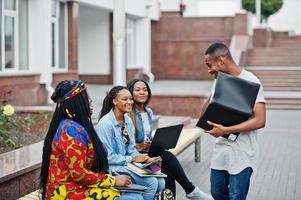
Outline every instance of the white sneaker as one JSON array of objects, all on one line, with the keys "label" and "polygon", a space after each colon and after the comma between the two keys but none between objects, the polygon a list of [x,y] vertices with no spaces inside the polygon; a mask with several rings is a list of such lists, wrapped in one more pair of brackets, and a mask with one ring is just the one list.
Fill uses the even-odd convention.
[{"label": "white sneaker", "polygon": [[212,196],[211,195],[206,193],[202,191],[197,187],[194,188],[196,189],[192,190],[194,191],[188,194],[186,194],[186,198],[188,199],[197,200],[214,200]]}]

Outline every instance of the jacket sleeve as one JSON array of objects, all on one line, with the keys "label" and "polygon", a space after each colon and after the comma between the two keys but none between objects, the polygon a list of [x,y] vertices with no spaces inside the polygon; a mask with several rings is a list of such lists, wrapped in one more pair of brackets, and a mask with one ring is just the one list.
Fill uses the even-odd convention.
[{"label": "jacket sleeve", "polygon": [[97,123],[96,131],[98,136],[105,146],[106,149],[108,153],[108,159],[109,165],[120,165],[118,166],[126,165],[127,163],[132,161],[132,159],[131,155],[124,155],[119,153],[116,148],[118,148],[118,146],[117,142],[118,138],[115,138],[114,130],[112,126],[104,121],[99,121],[98,125]]}]

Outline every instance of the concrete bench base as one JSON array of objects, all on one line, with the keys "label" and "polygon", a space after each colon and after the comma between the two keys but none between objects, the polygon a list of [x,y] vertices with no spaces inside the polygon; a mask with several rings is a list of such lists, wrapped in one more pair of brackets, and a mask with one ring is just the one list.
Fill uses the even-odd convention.
[{"label": "concrete bench base", "polygon": [[18,199],[19,200],[37,200],[41,199],[41,193],[40,195],[39,190],[37,190],[33,192],[29,194],[28,194],[25,196]]}]

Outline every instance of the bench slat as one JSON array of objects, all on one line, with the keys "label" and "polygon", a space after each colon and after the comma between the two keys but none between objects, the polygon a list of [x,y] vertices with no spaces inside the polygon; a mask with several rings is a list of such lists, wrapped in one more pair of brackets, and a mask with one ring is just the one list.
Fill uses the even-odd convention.
[{"label": "bench slat", "polygon": [[175,148],[173,149],[168,150],[175,155],[177,155],[192,144],[193,143],[197,141],[201,136],[202,130],[198,128],[190,128],[186,129],[183,129],[181,133],[177,144]]}]

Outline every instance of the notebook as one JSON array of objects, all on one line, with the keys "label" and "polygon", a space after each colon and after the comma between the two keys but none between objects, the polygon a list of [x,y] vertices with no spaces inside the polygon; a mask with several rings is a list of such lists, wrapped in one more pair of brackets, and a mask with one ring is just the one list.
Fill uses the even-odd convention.
[{"label": "notebook", "polygon": [[141,168],[137,166],[132,163],[127,163],[127,165],[125,166],[127,169],[141,177],[167,177],[167,175],[163,173],[160,171],[159,171],[155,173],[154,173],[150,170],[145,168]]},{"label": "notebook", "polygon": [[153,156],[157,154],[157,153],[161,151],[170,149],[175,148],[181,132],[183,128],[184,124],[179,124],[177,125],[169,126],[156,129],[152,142],[149,148],[142,151],[147,153],[151,156]]},{"label": "notebook", "polygon": [[135,184],[131,184],[127,186],[113,186],[110,188],[116,191],[123,192],[145,192],[147,189],[147,187],[141,185]]},{"label": "notebook", "polygon": [[[213,127],[207,123],[208,120],[225,126],[230,126],[238,124],[247,120],[251,117],[253,113],[253,109],[260,86],[259,84],[236,77],[220,72],[219,72],[217,77],[215,91],[213,95],[212,100],[203,114],[200,118],[196,125],[197,126],[206,130],[211,130]],[[228,138],[229,135],[223,137]],[[237,135],[238,133],[234,133]]]}]

